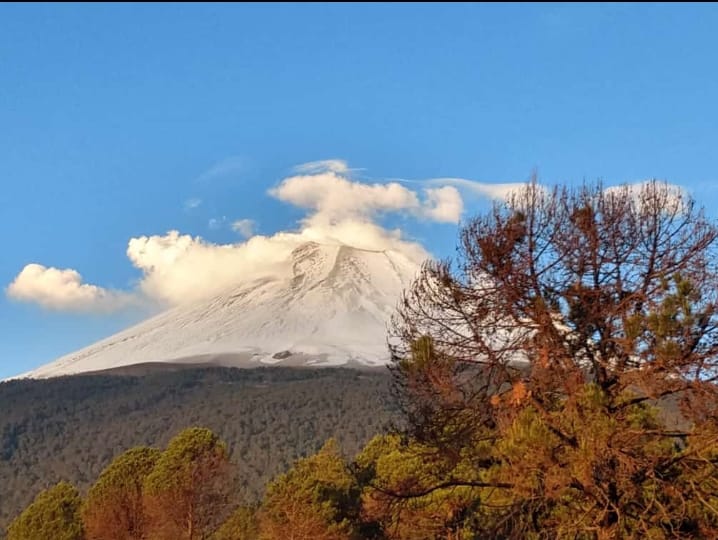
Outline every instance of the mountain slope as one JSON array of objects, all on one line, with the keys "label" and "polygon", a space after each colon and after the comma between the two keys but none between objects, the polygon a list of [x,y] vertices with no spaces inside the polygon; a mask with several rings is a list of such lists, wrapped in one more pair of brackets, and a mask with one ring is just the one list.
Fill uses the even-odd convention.
[{"label": "mountain slope", "polygon": [[109,369],[146,362],[190,362],[240,366],[282,363],[289,365],[342,365],[351,363],[367,366],[383,365],[387,361],[386,324],[394,309],[400,293],[411,281],[417,272],[417,264],[398,252],[361,250],[343,245],[326,245],[309,242],[296,248],[280,274],[240,285],[214,298],[174,308],[128,329],[28,373],[23,377],[42,378]]}]

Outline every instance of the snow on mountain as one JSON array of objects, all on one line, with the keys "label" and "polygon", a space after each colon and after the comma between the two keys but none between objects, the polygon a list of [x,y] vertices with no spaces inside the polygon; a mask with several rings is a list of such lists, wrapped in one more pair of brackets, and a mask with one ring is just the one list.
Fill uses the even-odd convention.
[{"label": "snow on mountain", "polygon": [[149,362],[167,362],[216,363],[224,365],[298,364],[307,365],[339,365],[354,363],[371,366],[387,363],[386,326],[401,292],[416,275],[418,265],[399,252],[362,250],[344,245],[330,245],[307,242],[294,250],[279,276],[265,278],[242,284],[213,298],[174,308],[112,336],[21,376],[42,378],[102,370]]}]

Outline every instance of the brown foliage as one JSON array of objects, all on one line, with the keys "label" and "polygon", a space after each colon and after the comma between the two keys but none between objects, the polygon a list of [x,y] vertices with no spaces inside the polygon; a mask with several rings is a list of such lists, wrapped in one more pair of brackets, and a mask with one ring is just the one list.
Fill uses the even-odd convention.
[{"label": "brown foliage", "polygon": [[211,430],[200,428],[188,428],[173,438],[144,482],[144,501],[149,519],[149,536],[154,540],[200,540],[208,537],[210,532],[216,529],[226,515],[226,498],[227,478],[229,464],[226,446]]},{"label": "brown foliage", "polygon": [[[577,189],[544,189],[534,181],[492,211],[469,222],[462,231],[459,264],[428,263],[400,305],[392,338],[396,385],[403,400],[410,436],[445,453],[468,454],[479,436],[495,435],[502,467],[488,466],[484,474],[515,486],[494,491],[505,511],[499,528],[508,537],[526,535],[533,526],[570,536],[584,530],[587,539],[644,534],[656,538],[717,534],[715,510],[711,502],[718,436],[718,259],[716,251],[717,229],[682,191],[661,182],[607,189],[598,184]],[[681,407],[681,426],[668,426],[645,406],[670,399]],[[690,481],[698,469],[705,470],[701,480]],[[524,456],[514,456],[510,448],[523,448]],[[511,529],[511,522],[522,523],[523,530]]]},{"label": "brown foliage", "polygon": [[97,481],[90,489],[83,506],[82,516],[87,540],[143,540],[147,534],[147,518],[143,495],[143,484],[146,477],[151,471],[161,451],[144,447],[138,447],[129,450],[116,458],[101,474]]}]

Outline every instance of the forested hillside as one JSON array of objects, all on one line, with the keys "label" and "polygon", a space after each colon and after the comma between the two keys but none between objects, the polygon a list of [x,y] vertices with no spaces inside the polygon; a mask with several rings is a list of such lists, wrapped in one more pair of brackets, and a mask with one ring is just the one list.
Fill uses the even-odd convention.
[{"label": "forested hillside", "polygon": [[177,433],[188,426],[199,425],[208,427],[226,441],[235,472],[236,496],[251,501],[259,497],[267,481],[290,466],[294,459],[316,452],[328,438],[335,437],[346,454],[353,455],[374,435],[385,430],[394,416],[387,372],[324,368],[317,369],[273,367],[242,370],[225,368],[140,370],[136,374],[108,374],[67,377],[45,380],[20,380],[0,384],[0,530],[43,489],[66,479],[84,492],[113,458],[129,448],[140,445],[162,447]]}]

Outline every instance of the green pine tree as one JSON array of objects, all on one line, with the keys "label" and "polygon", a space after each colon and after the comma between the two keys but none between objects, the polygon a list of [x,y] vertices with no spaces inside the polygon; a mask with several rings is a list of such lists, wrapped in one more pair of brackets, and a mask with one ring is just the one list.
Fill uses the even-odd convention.
[{"label": "green pine tree", "polygon": [[31,505],[26,508],[10,525],[7,532],[7,540],[83,540],[84,536],[80,511],[82,500],[77,489],[67,482],[61,482],[56,485],[40,493]]}]

